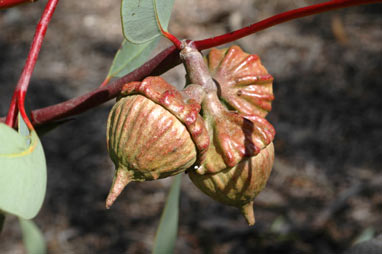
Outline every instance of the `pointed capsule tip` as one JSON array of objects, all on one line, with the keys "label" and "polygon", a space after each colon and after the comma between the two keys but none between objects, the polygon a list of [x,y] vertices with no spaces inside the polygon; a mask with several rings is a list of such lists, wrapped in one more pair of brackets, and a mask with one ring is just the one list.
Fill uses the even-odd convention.
[{"label": "pointed capsule tip", "polygon": [[114,177],[112,185],[106,200],[106,209],[110,209],[110,208],[117,198],[121,193],[125,187],[130,181],[128,174],[128,171],[125,169],[117,169],[117,170]]},{"label": "pointed capsule tip", "polygon": [[255,223],[255,217],[253,207],[253,201],[250,202],[244,205],[240,208],[242,213],[246,220],[249,225],[249,226],[253,226]]},{"label": "pointed capsule tip", "polygon": [[110,194],[109,194],[106,200],[106,209],[110,209],[110,208],[114,202],[116,198],[114,198],[110,197]]}]

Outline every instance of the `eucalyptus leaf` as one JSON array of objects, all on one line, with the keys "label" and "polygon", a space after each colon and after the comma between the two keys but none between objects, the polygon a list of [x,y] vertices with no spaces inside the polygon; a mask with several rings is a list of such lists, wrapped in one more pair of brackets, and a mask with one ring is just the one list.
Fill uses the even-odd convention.
[{"label": "eucalyptus leaf", "polygon": [[30,132],[26,124],[22,118],[20,114],[18,116],[18,132],[27,139],[27,143],[28,147],[30,144],[30,140],[28,136],[30,135]]},{"label": "eucalyptus leaf", "polygon": [[19,133],[8,126],[4,124],[0,123],[0,163],[1,167],[0,172],[0,210],[12,214],[19,216],[25,219],[33,218],[37,214],[41,207],[45,196],[47,175],[46,174],[46,164],[43,149],[40,141],[35,131],[29,132],[25,127],[22,118],[19,116]]},{"label": "eucalyptus leaf", "polygon": [[353,244],[354,245],[359,244],[359,243],[371,240],[375,235],[375,229],[373,227],[369,227],[367,228],[361,232],[361,233],[355,240]]},{"label": "eucalyptus leaf", "polygon": [[163,254],[174,253],[174,249],[177,236],[178,227],[179,209],[179,201],[181,181],[182,174],[177,174],[174,178],[166,203],[165,207],[161,216],[160,223],[158,228],[156,234],[153,251],[153,254]]},{"label": "eucalyptus leaf", "polygon": [[122,0],[121,7],[122,26],[124,35],[127,40],[133,43],[139,44],[148,42],[162,35],[160,27],[167,31],[169,21],[174,0]]},{"label": "eucalyptus leaf", "polygon": [[0,122],[0,162],[4,154],[10,154],[19,153],[26,149],[27,149],[26,139],[21,135],[7,125]]},{"label": "eucalyptus leaf", "polygon": [[155,47],[156,47],[161,37],[159,37],[152,40],[142,44],[135,44],[130,42],[124,39],[120,48],[116,54],[113,61],[112,65],[110,68],[107,78],[117,77],[121,77],[129,73],[137,68],[147,61]]},{"label": "eucalyptus leaf", "polygon": [[154,3],[156,8],[156,14],[158,18],[159,22],[159,23],[162,27],[163,30],[166,31],[168,30],[168,26],[171,15],[172,9],[174,4],[174,0],[165,0],[167,1],[159,0],[153,0]]},{"label": "eucalyptus leaf", "polygon": [[32,220],[27,220],[19,218],[19,221],[22,233],[23,240],[25,248],[28,254],[45,254],[46,252],[46,246],[44,238],[42,233],[40,230]]}]

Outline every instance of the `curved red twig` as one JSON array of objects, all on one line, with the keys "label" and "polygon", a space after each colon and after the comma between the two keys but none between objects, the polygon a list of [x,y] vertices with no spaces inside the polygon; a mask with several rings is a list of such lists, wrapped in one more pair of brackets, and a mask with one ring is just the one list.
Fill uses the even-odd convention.
[{"label": "curved red twig", "polygon": [[341,8],[364,4],[378,3],[382,2],[382,0],[334,0],[325,2],[284,12],[250,25],[241,29],[222,35],[210,38],[203,40],[195,41],[195,46],[200,50],[206,49],[217,46],[234,41],[249,35],[273,26],[282,23],[295,19],[328,11]]},{"label": "curved red twig", "polygon": [[48,25],[51,19],[57,5],[58,0],[49,0],[45,7],[44,11],[38,24],[36,30],[28,56],[23,70],[14,92],[11,102],[10,108],[6,120],[6,124],[13,127],[16,119],[17,111],[19,110],[23,118],[29,129],[33,129],[33,126],[26,115],[24,105],[25,97],[30,80],[32,74],[42,45],[42,43],[46,33]]},{"label": "curved red twig", "polygon": [[0,0],[0,9],[4,9],[13,7],[17,5],[30,2],[34,2],[38,0]]},{"label": "curved red twig", "polygon": [[[48,122],[61,119],[81,113],[89,109],[97,106],[117,96],[123,85],[128,82],[141,80],[149,75],[158,75],[172,68],[180,63],[179,55],[175,45],[166,49],[137,69],[121,78],[110,83],[91,92],[86,94],[55,105],[32,111],[31,121],[35,125],[41,125]],[[315,14],[335,9],[364,4],[377,3],[382,2],[382,0],[334,0],[281,13],[233,32],[223,35],[195,42],[196,47],[201,50],[221,45],[238,39],[253,33],[290,20]]]}]

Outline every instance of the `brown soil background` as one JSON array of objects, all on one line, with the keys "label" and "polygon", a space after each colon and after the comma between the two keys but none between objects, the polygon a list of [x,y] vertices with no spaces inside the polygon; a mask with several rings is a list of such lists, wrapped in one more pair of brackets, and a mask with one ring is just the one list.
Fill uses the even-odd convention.
[{"label": "brown soil background", "polygon": [[[268,118],[276,129],[276,160],[268,185],[255,201],[256,225],[249,228],[236,209],[219,204],[204,195],[184,176],[182,185],[179,233],[175,253],[340,253],[350,247],[363,232],[382,233],[382,165],[382,56],[382,5],[375,4],[336,11],[297,20],[271,28],[236,42],[248,52],[257,53],[275,80],[274,84],[275,100]],[[113,102],[109,102],[74,118],[75,119],[42,137],[48,165],[48,180],[47,195],[42,209],[35,221],[44,233],[49,252],[54,254],[111,253],[151,253],[154,237],[171,179],[142,183],[131,183],[110,211],[104,208],[104,201],[110,185],[114,168],[107,155],[105,140],[106,119]],[[60,2],[48,31],[28,92],[28,102],[32,109],[47,106],[80,95],[97,87],[103,80],[122,39],[119,15],[119,1],[83,1],[67,0]],[[320,1],[212,0],[176,0],[169,30],[180,38],[201,39],[228,32],[283,11]],[[46,1],[38,2],[0,11],[0,116],[6,115],[14,87],[20,74],[39,18]],[[16,219],[8,216],[0,240],[0,253],[15,254],[24,252]],[[184,84],[184,70],[179,66],[164,75],[171,83]],[[164,40],[161,49],[170,44]]]}]

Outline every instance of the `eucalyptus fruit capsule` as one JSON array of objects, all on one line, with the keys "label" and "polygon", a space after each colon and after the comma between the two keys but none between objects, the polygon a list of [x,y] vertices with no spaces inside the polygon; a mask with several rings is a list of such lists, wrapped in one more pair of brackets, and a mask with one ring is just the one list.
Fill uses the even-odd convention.
[{"label": "eucalyptus fruit capsule", "polygon": [[110,156],[116,167],[116,171],[112,186],[105,205],[109,207],[129,182],[153,180],[170,176],[187,171],[192,182],[203,192],[221,203],[239,208],[249,224],[253,225],[255,221],[253,209],[253,201],[256,196],[265,186],[272,168],[274,157],[273,141],[275,133],[273,126],[264,118],[271,109],[271,103],[273,99],[272,84],[273,78],[264,67],[257,56],[248,54],[236,46],[226,49],[213,49],[205,59],[192,43],[183,42],[180,56],[186,68],[189,84],[180,92],[160,77],[149,77],[140,82],[132,82],[125,85],[118,101],[110,112],[107,128],[107,143]]},{"label": "eucalyptus fruit capsule", "polygon": [[213,49],[203,61],[197,51],[190,49],[184,50],[183,57],[191,84],[200,82],[205,89],[205,94],[201,102],[202,109],[201,113],[210,137],[210,144],[203,163],[195,170],[188,170],[190,179],[199,189],[212,198],[224,204],[239,208],[249,224],[253,225],[255,221],[253,209],[253,201],[256,196],[265,186],[272,168],[274,157],[273,141],[275,133],[273,126],[264,118],[271,109],[271,102],[274,98],[272,90],[272,77],[261,63],[259,57],[245,53],[237,45],[227,49]]},{"label": "eucalyptus fruit capsule", "polygon": [[112,186],[105,205],[109,208],[127,184],[132,181],[142,181],[159,179],[178,174],[189,168],[201,157],[208,146],[209,141],[203,121],[199,115],[200,105],[183,95],[163,79],[159,77],[149,77],[141,82],[133,82],[125,85],[122,91],[121,96],[110,112],[107,125],[107,145],[109,154],[116,167],[116,171]]}]

